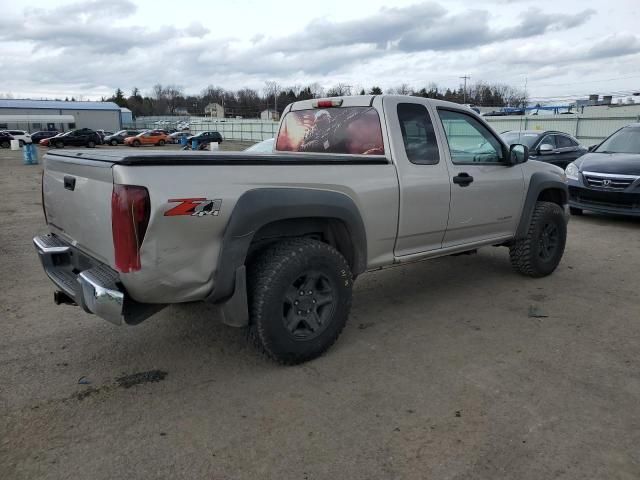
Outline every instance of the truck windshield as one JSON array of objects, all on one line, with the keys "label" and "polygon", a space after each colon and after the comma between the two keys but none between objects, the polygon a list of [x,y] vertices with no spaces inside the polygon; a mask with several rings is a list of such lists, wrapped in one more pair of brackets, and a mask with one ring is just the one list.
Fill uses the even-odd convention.
[{"label": "truck windshield", "polygon": [[625,127],[613,134],[600,145],[595,151],[599,153],[625,153],[640,154],[640,127]]},{"label": "truck windshield", "polygon": [[381,155],[385,154],[382,136],[380,119],[376,110],[371,107],[338,107],[334,108],[299,110],[288,112],[282,121],[276,143],[276,151],[348,154]]}]

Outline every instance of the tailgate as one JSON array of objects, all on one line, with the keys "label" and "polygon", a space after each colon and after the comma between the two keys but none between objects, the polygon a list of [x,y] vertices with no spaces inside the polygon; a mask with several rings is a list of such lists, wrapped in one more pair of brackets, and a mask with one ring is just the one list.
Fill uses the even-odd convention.
[{"label": "tailgate", "polygon": [[111,223],[111,199],[113,187],[112,163],[104,161],[96,161],[72,156],[74,152],[66,152],[62,155],[48,154],[44,158],[43,191],[44,205],[48,224],[51,231],[97,259],[113,267],[114,263],[114,254]]}]

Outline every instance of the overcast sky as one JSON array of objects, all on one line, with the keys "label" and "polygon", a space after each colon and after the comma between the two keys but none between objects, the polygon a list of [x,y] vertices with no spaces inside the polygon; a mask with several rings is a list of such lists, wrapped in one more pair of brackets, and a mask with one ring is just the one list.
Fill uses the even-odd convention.
[{"label": "overcast sky", "polygon": [[62,0],[16,0],[4,3],[0,24],[0,94],[34,98],[72,96],[95,100],[119,87],[128,95],[134,85],[147,94],[155,83],[176,84],[192,94],[211,84],[235,90],[246,86],[262,90],[265,80],[275,80],[282,85],[304,85],[316,81],[326,87],[342,82],[358,88],[378,85],[385,89],[405,82],[417,89],[432,82],[455,88],[464,74],[471,75],[471,81],[501,82],[527,89],[532,98],[640,91],[640,0],[564,0],[560,1],[496,0],[453,0],[428,2],[361,0],[281,1],[239,0],[215,2],[200,0],[184,2],[157,0],[96,0],[71,2]]}]

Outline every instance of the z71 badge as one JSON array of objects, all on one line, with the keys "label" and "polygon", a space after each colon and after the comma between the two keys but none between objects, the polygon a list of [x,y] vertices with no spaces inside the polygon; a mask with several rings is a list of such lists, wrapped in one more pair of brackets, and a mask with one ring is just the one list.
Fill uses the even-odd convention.
[{"label": "z71 badge", "polygon": [[169,199],[168,202],[179,204],[164,212],[164,216],[178,216],[183,215],[203,217],[207,215],[218,216],[220,212],[222,201],[221,199],[193,198],[188,198],[184,199]]}]

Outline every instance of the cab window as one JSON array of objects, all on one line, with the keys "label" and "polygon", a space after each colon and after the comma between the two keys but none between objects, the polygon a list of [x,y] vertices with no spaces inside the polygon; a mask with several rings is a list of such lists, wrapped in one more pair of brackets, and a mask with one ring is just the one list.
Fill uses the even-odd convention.
[{"label": "cab window", "polygon": [[438,113],[442,123],[448,143],[452,162],[456,164],[505,164],[505,159],[502,144],[483,124],[471,115],[458,111],[438,109]]},{"label": "cab window", "polygon": [[412,103],[400,103],[397,107],[397,111],[400,129],[402,134],[405,152],[409,161],[416,164],[437,164],[439,161],[439,154],[434,129],[428,111],[424,105]]}]

